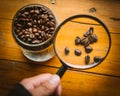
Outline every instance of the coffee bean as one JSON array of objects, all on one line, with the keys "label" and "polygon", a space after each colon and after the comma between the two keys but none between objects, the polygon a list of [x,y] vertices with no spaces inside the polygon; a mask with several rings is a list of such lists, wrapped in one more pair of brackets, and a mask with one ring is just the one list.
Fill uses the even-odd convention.
[{"label": "coffee bean", "polygon": [[27,6],[27,7],[20,10],[16,16],[14,22],[14,30],[19,39],[20,39],[26,43],[34,44],[43,42],[48,39],[53,35],[53,31],[54,31],[56,26],[56,22],[54,16],[50,10],[49,10],[43,6]]},{"label": "coffee bean", "polygon": [[87,55],[85,57],[85,62],[87,65],[90,61],[90,57],[91,56]]},{"label": "coffee bean", "polygon": [[84,37],[88,37],[89,35],[89,31],[87,31],[84,33]]},{"label": "coffee bean", "polygon": [[37,32],[37,28],[33,28],[33,33]]},{"label": "coffee bean", "polygon": [[33,11],[37,14],[41,13],[38,11],[40,10],[38,10]]},{"label": "coffee bean", "polygon": [[91,34],[88,38],[88,39],[91,44],[94,43],[94,38]]},{"label": "coffee bean", "polygon": [[32,23],[30,22],[26,23],[29,25],[27,26],[32,26]]},{"label": "coffee bean", "polygon": [[75,53],[76,56],[80,56],[82,53],[79,49],[75,49],[74,53]]},{"label": "coffee bean", "polygon": [[99,39],[98,38],[96,34],[95,34],[93,34],[94,43],[95,42]]},{"label": "coffee bean", "polygon": [[35,35],[34,34],[30,34],[30,38],[33,39],[35,38]]},{"label": "coffee bean", "polygon": [[94,62],[96,62],[96,63],[101,61],[101,57],[99,56],[95,56],[94,58]]},{"label": "coffee bean", "polygon": [[18,23],[15,25],[18,27],[22,27],[22,25]]},{"label": "coffee bean", "polygon": [[29,12],[25,12],[22,14],[29,15]]},{"label": "coffee bean", "polygon": [[86,41],[86,37],[83,37],[81,40],[80,44],[83,45],[84,45],[85,41]]},{"label": "coffee bean", "polygon": [[41,41],[37,40],[33,40],[32,42],[33,44],[37,44]]},{"label": "coffee bean", "polygon": [[19,31],[18,36],[20,36],[24,33],[20,32]]},{"label": "coffee bean", "polygon": [[87,40],[84,41],[84,45],[85,47],[89,46],[90,42]]},{"label": "coffee bean", "polygon": [[65,55],[68,55],[70,51],[68,47],[65,47],[64,51]]},{"label": "coffee bean", "polygon": [[88,47],[85,47],[85,51],[88,53],[89,53],[94,49],[90,46],[86,46]]},{"label": "coffee bean", "polygon": [[35,33],[35,36],[39,36],[39,33]]},{"label": "coffee bean", "polygon": [[81,42],[81,40],[79,36],[78,35],[75,39],[75,45],[79,45]]},{"label": "coffee bean", "polygon": [[54,31],[55,29],[56,28],[52,27],[51,26],[50,31]]},{"label": "coffee bean", "polygon": [[22,17],[25,18],[26,18],[26,15],[25,14],[21,14]]},{"label": "coffee bean", "polygon": [[50,27],[54,27],[55,25],[55,23],[51,21],[52,22],[49,22]]},{"label": "coffee bean", "polygon": [[94,28],[92,27],[90,27],[89,32],[90,35],[92,35],[94,31]]}]

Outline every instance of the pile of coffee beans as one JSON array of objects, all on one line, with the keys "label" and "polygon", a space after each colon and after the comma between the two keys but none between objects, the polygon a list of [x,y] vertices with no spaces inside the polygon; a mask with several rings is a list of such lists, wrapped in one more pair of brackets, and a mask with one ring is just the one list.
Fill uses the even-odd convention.
[{"label": "pile of coffee beans", "polygon": [[15,33],[19,39],[26,43],[31,44],[38,44],[47,40],[52,36],[55,30],[56,24],[56,20],[52,12],[46,7],[42,5],[33,5],[31,6],[26,6],[26,7],[21,9],[16,15],[14,21],[14,25],[13,23],[14,28],[13,28]]},{"label": "pile of coffee beans", "polygon": [[[94,32],[94,28],[92,27],[90,27],[89,30],[84,33],[82,38],[81,38],[78,36],[76,36],[75,41],[74,41],[76,46],[80,45],[84,47],[85,48],[85,52],[87,53],[91,53],[93,50],[93,48],[89,45],[92,44],[98,41],[98,37]],[[74,52],[76,56],[80,56],[82,54],[81,50],[77,49],[75,49]],[[87,55],[85,57],[85,64],[88,64],[90,61],[90,57],[91,56]],[[94,62],[99,62],[101,59],[101,57],[97,56],[96,56],[93,58]],[[65,50],[65,54],[67,55],[70,51],[68,47],[66,47]]]}]

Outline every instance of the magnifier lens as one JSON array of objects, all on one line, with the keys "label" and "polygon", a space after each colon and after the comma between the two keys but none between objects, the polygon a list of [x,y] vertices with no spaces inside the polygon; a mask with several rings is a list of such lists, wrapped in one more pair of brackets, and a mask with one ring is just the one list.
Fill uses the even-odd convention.
[{"label": "magnifier lens", "polygon": [[[98,64],[107,56],[110,46],[110,37],[109,33],[103,25],[99,22],[93,19],[84,17],[85,16],[81,17],[77,16],[79,17],[72,18],[68,20],[61,25],[57,31],[59,31],[58,32],[55,39],[54,45],[56,53],[60,60],[65,64],[70,67],[85,69],[86,68],[92,67]],[[85,38],[86,42],[90,43],[87,46],[87,47],[83,44],[81,43],[76,45],[75,42],[76,37],[80,37],[80,39]],[[93,28],[93,33],[89,34],[87,35],[89,36],[85,36],[83,35],[87,32],[90,32],[90,28]],[[93,42],[88,38],[92,37],[96,36],[97,36],[97,40],[96,40],[93,38],[95,41]],[[80,51],[81,53],[81,55],[77,56],[75,53],[75,51],[76,49]],[[92,48],[92,51],[90,52],[86,52],[86,49],[88,46]],[[100,59],[100,60],[96,62],[94,59],[96,56],[101,58]],[[69,50],[69,53],[67,54],[65,54],[65,50],[66,46]],[[86,64],[86,61],[85,56],[89,56],[90,57],[88,62]]]}]

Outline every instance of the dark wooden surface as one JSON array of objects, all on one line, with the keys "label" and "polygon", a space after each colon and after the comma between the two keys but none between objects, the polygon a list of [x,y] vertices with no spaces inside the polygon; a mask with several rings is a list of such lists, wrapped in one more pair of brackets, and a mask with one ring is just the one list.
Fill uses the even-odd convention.
[{"label": "dark wooden surface", "polygon": [[[27,4],[35,3],[42,4],[50,8],[58,18],[59,24],[65,19],[73,15],[80,14],[87,14],[95,16],[102,20],[107,26],[109,28],[112,40],[112,44],[110,52],[104,62],[103,62],[98,66],[94,68],[86,70],[76,70],[70,69],[66,72],[61,81],[63,88],[62,96],[119,96],[120,94],[120,50],[119,52],[120,46],[120,9],[120,1],[118,0],[105,0],[107,1],[101,0],[56,0],[56,4],[52,4],[51,5],[50,0],[4,0],[0,1],[0,96],[4,96],[8,93],[15,83],[19,82],[24,78],[33,76],[38,74],[45,73],[56,73],[56,72],[61,65],[61,64],[56,56],[47,62],[41,63],[32,62],[24,57],[15,41],[13,39],[11,32],[11,24],[13,17],[18,9]],[[96,8],[96,13],[90,13],[89,10],[91,8]]]}]

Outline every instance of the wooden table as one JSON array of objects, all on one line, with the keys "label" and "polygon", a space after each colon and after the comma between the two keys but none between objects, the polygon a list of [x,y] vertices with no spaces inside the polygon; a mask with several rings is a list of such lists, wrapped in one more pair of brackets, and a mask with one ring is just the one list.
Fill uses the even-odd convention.
[{"label": "wooden table", "polygon": [[[24,57],[18,46],[14,40],[11,34],[11,24],[13,17],[17,11],[19,9],[23,6],[28,4],[35,3],[42,4],[48,7],[54,12],[58,19],[59,23],[59,24],[64,20],[69,17],[73,15],[80,14],[87,14],[95,16],[102,20],[107,26],[109,28],[112,40],[112,44],[110,52],[104,62],[103,62],[98,66],[94,68],[86,70],[74,70],[70,69],[66,72],[61,81],[63,90],[62,92],[62,96],[120,96],[120,48],[120,15],[120,1],[118,0],[105,0],[107,1],[101,0],[56,0],[56,4],[52,4],[51,5],[50,0],[1,0],[0,3],[0,96],[4,96],[8,93],[15,83],[19,82],[24,78],[33,76],[38,74],[45,73],[52,73],[54,74],[58,70],[61,65],[61,64],[56,56],[50,60],[46,62],[42,63],[36,63],[29,60]],[[92,12],[88,9],[92,9],[90,8],[96,9],[96,11]]]}]

